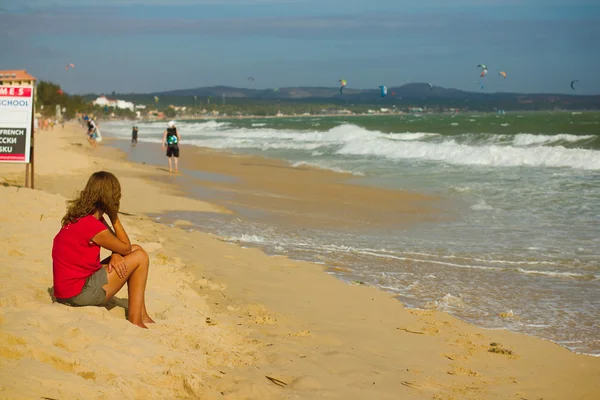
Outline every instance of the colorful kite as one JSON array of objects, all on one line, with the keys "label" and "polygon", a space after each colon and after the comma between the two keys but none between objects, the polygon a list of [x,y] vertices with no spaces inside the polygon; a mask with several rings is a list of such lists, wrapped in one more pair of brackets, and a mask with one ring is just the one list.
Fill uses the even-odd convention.
[{"label": "colorful kite", "polygon": [[387,87],[382,85],[383,86],[379,86],[379,87],[381,91],[380,97],[384,97],[386,96],[388,92]]},{"label": "colorful kite", "polygon": [[488,72],[487,66],[484,64],[480,64],[476,67],[481,68],[481,70],[480,77],[484,77]]}]

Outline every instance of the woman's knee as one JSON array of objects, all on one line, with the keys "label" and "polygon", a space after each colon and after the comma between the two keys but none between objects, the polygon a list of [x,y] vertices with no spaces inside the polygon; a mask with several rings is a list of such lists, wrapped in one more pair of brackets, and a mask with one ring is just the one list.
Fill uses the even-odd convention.
[{"label": "woman's knee", "polygon": [[135,255],[136,258],[139,262],[141,264],[149,265],[149,257],[147,253],[141,246],[137,245],[132,245],[132,252],[131,254]]},{"label": "woman's knee", "polygon": [[132,252],[135,251],[142,250],[143,252],[143,248],[140,245],[136,244],[132,244],[131,246],[131,250]]}]

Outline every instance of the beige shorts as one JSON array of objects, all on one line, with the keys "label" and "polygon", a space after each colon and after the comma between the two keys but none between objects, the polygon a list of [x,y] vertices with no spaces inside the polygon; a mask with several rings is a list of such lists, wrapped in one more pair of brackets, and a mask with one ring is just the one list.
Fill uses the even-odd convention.
[{"label": "beige shorts", "polygon": [[108,277],[105,268],[102,268],[86,279],[86,282],[80,294],[70,298],[62,299],[57,298],[57,302],[73,306],[96,306],[104,304],[106,301],[106,292],[103,287],[108,283]]}]

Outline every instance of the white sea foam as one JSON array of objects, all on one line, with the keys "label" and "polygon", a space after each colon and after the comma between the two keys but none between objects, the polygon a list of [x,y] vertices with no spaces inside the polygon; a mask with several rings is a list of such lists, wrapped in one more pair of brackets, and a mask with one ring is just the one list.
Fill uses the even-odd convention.
[{"label": "white sea foam", "polygon": [[466,305],[460,294],[457,296],[451,295],[453,294],[448,293],[440,299],[430,302],[425,305],[427,309],[428,308],[443,310],[461,309],[465,307]]},{"label": "white sea foam", "polygon": [[355,176],[364,176],[364,173],[351,171],[337,167],[331,166],[321,162],[314,162],[300,161],[292,164],[293,167],[298,167],[305,166],[319,169],[328,170],[339,173],[351,174]]},{"label": "white sea foam", "polygon": [[596,275],[578,273],[574,272],[556,271],[531,270],[521,268],[517,268],[518,272],[526,274],[537,275],[542,275],[551,277],[568,278],[583,279],[596,280],[600,278],[600,276]]},{"label": "white sea foam", "polygon": [[547,135],[537,135],[525,133],[515,135],[513,143],[516,146],[527,146],[543,144],[551,144],[559,142],[576,142],[583,141],[596,138],[591,135],[582,136],[569,134]]},{"label": "white sea foam", "polygon": [[480,211],[485,211],[494,210],[494,208],[486,203],[485,200],[480,200],[480,202],[471,206],[470,208],[473,210]]},{"label": "white sea foam", "polygon": [[549,167],[569,167],[579,169],[600,170],[600,158],[597,151],[582,149],[568,149],[560,146],[550,147],[541,146],[531,147],[516,147],[496,144],[476,145],[461,144],[450,138],[440,143],[424,142],[408,142],[396,143],[392,141],[383,141],[379,136],[364,137],[359,141],[347,141],[336,153],[341,155],[366,156],[377,156],[393,160],[414,159],[426,161],[437,161],[460,165],[474,165],[507,167],[516,166]]},{"label": "white sea foam", "polygon": [[264,237],[256,235],[250,234],[242,234],[241,236],[228,238],[228,241],[233,242],[253,243],[258,244],[264,243],[267,241]]},{"label": "white sea foam", "polygon": [[[248,129],[234,127],[229,122],[204,121],[191,123],[182,123],[180,127],[186,142],[197,146],[221,149],[289,150],[306,151],[307,155],[331,153],[341,156],[352,156],[375,157],[394,161],[411,160],[434,161],[458,165],[473,165],[507,167],[519,166],[542,167],[563,167],[588,170],[600,170],[600,158],[597,151],[552,145],[558,143],[592,140],[593,136],[562,135],[545,135],[519,134],[511,138],[509,135],[490,135],[483,143],[479,134],[465,135],[460,141],[452,136],[443,136],[436,133],[416,132],[394,133],[388,134],[369,130],[350,124],[343,124],[326,131],[300,130],[281,130],[262,127]],[[140,141],[160,140],[165,127],[160,124],[140,124]],[[130,123],[117,123],[110,126],[110,132],[114,137],[130,138]]]}]

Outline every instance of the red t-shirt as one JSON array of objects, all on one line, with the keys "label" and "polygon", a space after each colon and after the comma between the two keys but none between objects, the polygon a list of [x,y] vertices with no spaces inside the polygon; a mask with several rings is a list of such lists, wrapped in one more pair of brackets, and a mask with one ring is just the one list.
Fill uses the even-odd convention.
[{"label": "red t-shirt", "polygon": [[64,226],[54,238],[52,251],[54,290],[55,297],[62,299],[70,298],[80,294],[88,277],[92,275],[101,268],[100,257],[100,246],[90,241],[96,234],[108,228],[91,214],[71,224]]}]

